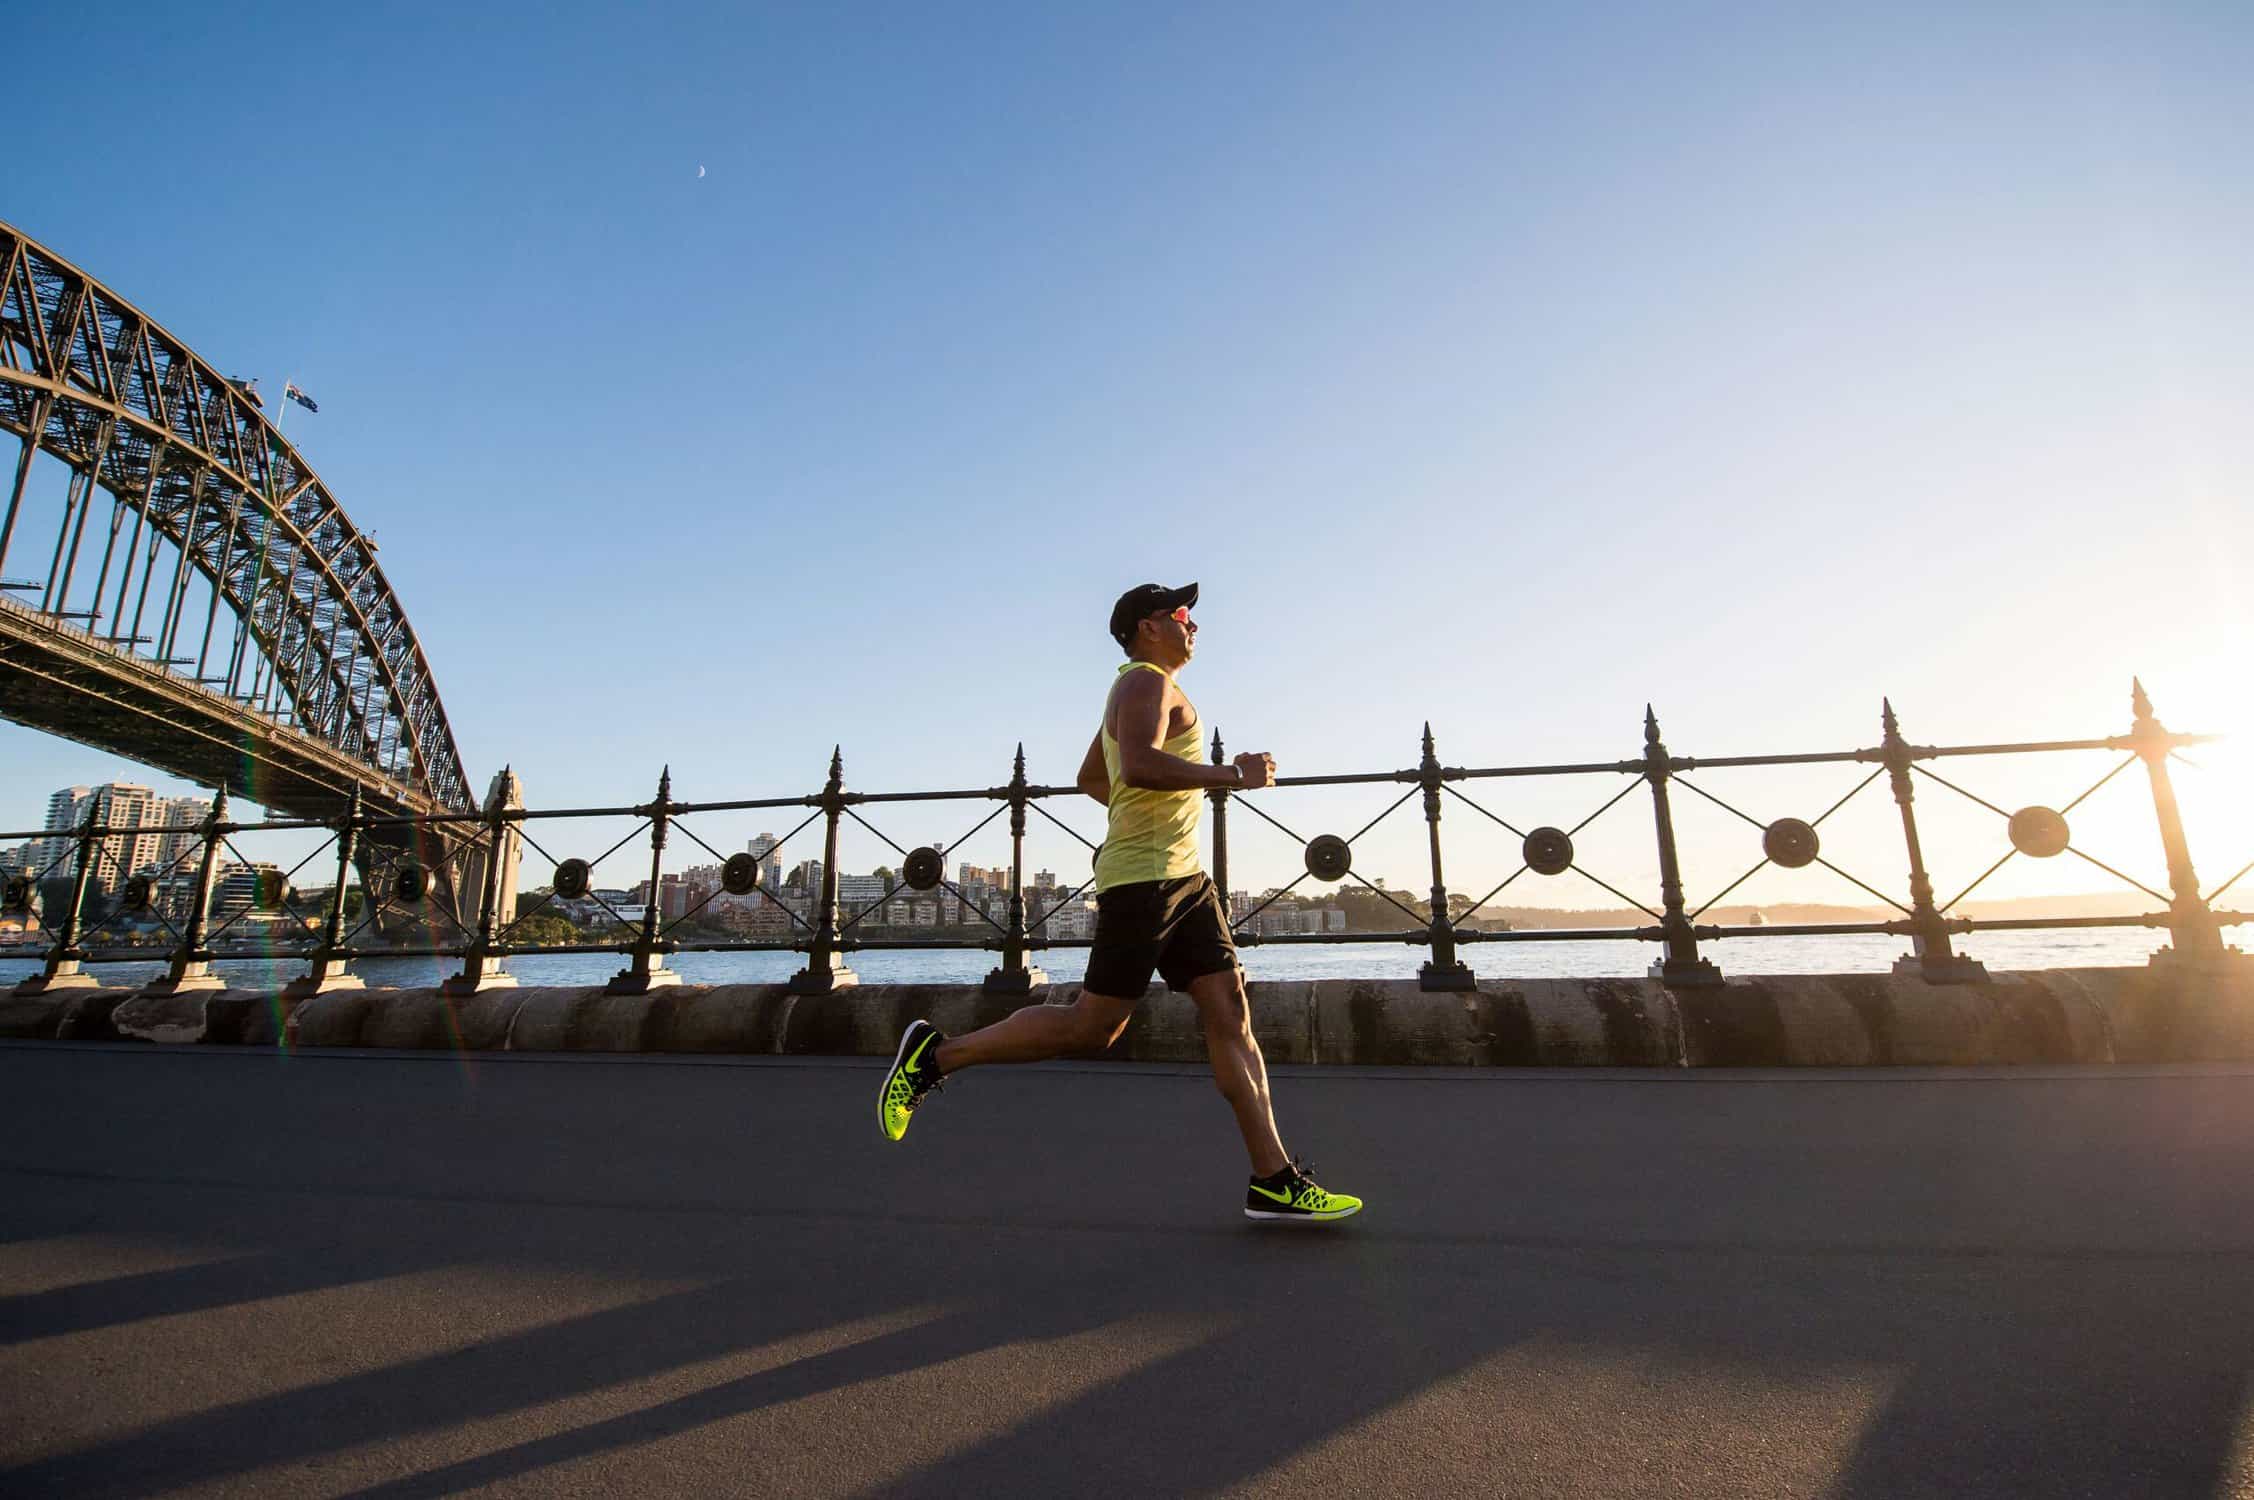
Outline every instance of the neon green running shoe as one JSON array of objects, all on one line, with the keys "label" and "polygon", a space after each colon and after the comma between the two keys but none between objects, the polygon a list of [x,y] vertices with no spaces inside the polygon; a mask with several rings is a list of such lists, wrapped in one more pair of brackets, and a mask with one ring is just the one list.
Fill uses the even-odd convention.
[{"label": "neon green running shoe", "polygon": [[1331,1222],[1353,1216],[1364,1206],[1360,1198],[1326,1191],[1311,1178],[1311,1170],[1305,1163],[1293,1161],[1271,1177],[1250,1179],[1247,1190],[1245,1216],[1254,1220],[1313,1223]]},{"label": "neon green running shoe", "polygon": [[888,1140],[897,1142],[904,1137],[914,1112],[926,1096],[942,1086],[941,1075],[930,1064],[931,1053],[945,1037],[933,1024],[921,1019],[912,1022],[903,1034],[894,1063],[879,1093],[878,1116],[881,1129]]}]

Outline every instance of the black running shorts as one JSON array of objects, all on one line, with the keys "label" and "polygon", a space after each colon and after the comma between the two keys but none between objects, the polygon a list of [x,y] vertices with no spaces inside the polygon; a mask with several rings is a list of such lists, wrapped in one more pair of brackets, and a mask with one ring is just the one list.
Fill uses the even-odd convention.
[{"label": "black running shorts", "polygon": [[1133,999],[1143,994],[1155,969],[1173,991],[1186,992],[1192,979],[1238,968],[1238,957],[1219,894],[1208,876],[1202,873],[1175,879],[1128,883],[1098,893],[1096,930],[1083,988],[1101,995]]}]

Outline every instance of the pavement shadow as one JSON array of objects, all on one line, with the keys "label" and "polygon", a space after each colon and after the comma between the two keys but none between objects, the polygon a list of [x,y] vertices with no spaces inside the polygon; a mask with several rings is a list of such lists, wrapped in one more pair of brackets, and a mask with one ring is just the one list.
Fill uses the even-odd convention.
[{"label": "pavement shadow", "polygon": [[388,1278],[435,1264],[425,1257],[371,1263],[360,1256],[344,1266],[314,1254],[263,1252],[233,1255],[190,1265],[86,1281],[39,1292],[0,1297],[0,1346],[118,1326],[149,1319],[195,1313]]},{"label": "pavement shadow", "polygon": [[[376,1484],[364,1496],[438,1496],[528,1480],[564,1464],[638,1450],[761,1411],[1011,1347],[1108,1332],[1136,1318],[1180,1322],[1197,1336],[1109,1377],[1057,1391],[995,1391],[1015,1419],[860,1491],[886,1497],[1021,1493],[1127,1496],[1214,1494],[1243,1484],[1526,1342],[1753,1370],[1785,1383],[1848,1366],[1892,1371],[1890,1393],[1865,1425],[1829,1491],[1841,1497],[2014,1493],[2069,1474],[2090,1493],[2209,1495],[2222,1483],[2243,1397],[2254,1303],[2233,1262],[2207,1257],[2179,1265],[2049,1262],[2032,1292],[2026,1264],[1989,1254],[1908,1271],[1873,1260],[1775,1250],[1661,1261],[1604,1247],[1497,1253],[1456,1246],[1415,1251],[1341,1235],[1284,1241],[1255,1233],[1200,1237],[1169,1267],[1170,1237],[1102,1246],[1069,1265],[1030,1242],[940,1247],[925,1277],[894,1284],[860,1264],[809,1272],[786,1235],[769,1263],[739,1276],[177,1419],[0,1474],[4,1493],[126,1496],[221,1482],[356,1447],[522,1414],[534,1436]],[[907,1317],[936,1299],[938,1312],[904,1326],[553,1431],[539,1407],[635,1382],[889,1313]],[[2168,1328],[2183,1289],[2134,1286],[2122,1272],[2198,1277],[2215,1314],[2202,1329]],[[1913,1288],[1922,1305],[1915,1318],[1873,1318],[1873,1308]],[[1478,1479],[1442,1464],[1426,1477],[1434,1489]],[[900,1412],[904,1425],[928,1433],[944,1412]],[[1552,1475],[1523,1470],[1506,1477],[1539,1493]],[[1514,1414],[1500,1403],[1492,1423],[1507,1438]]]},{"label": "pavement shadow", "polygon": [[[1172,1491],[1246,1474],[1480,1357],[1506,1329],[1467,1326],[1440,1307],[1407,1318],[1378,1271],[1354,1267],[1352,1247],[1199,1232],[1150,1240],[1111,1236],[1068,1265],[1041,1238],[1013,1233],[1007,1250],[957,1234],[906,1283],[871,1274],[867,1265],[817,1263],[792,1251],[791,1235],[769,1240],[763,1265],[745,1274],[263,1397],[196,1412],[0,1473],[0,1493],[133,1496],[230,1480],[349,1449],[515,1414],[886,1314],[907,1315],[937,1299],[942,1311],[927,1320],[383,1483],[365,1493],[386,1496],[440,1495],[475,1489],[595,1455],[633,1449],[777,1405],[998,1350],[1101,1332],[1134,1318],[1208,1330],[1190,1346],[1062,1406],[1039,1432],[995,1440],[952,1459],[931,1477],[942,1488],[1030,1469],[1034,1482],[1086,1470],[1086,1446],[1116,1434],[1119,1399],[1146,1424],[1164,1422],[1189,1393],[1202,1400],[1258,1382],[1293,1415],[1252,1429],[1217,1417],[1169,1440],[1137,1444],[1164,1463],[1112,1471]],[[249,1292],[280,1293],[269,1257],[252,1257],[78,1289],[80,1297],[33,1301],[48,1330],[88,1322],[105,1285],[143,1315],[223,1304]],[[1297,1344],[1311,1316],[1334,1330],[1333,1357],[1356,1375],[1348,1382]],[[1165,1274],[1169,1253],[1200,1266],[1194,1278]],[[291,1284],[310,1287],[330,1278],[304,1274]],[[1237,1333],[1250,1307],[1257,1332]]]},{"label": "pavement shadow", "polygon": [[[23,1203],[6,1242],[29,1248],[39,1240],[80,1236],[157,1242],[197,1256],[191,1263],[77,1280],[38,1291],[0,1295],[0,1347],[377,1281],[443,1266],[455,1260],[458,1244],[394,1220],[372,1233],[365,1202],[332,1195],[279,1195],[183,1181],[139,1180],[0,1165],[0,1183]],[[235,1224],[213,1225],[212,1202],[232,1197],[244,1206]]]},{"label": "pavement shadow", "polygon": [[[463,1343],[441,1321],[400,1344],[371,1344],[345,1373],[100,1435],[0,1472],[0,1494],[96,1496],[280,1488],[290,1466],[350,1454],[369,1496],[424,1496],[582,1480],[608,1462],[657,1471],[690,1433],[740,1448],[745,1492],[780,1492],[760,1448],[779,1407],[821,1399],[810,1420],[850,1424],[845,1441],[899,1447],[821,1475],[816,1490],[890,1497],[969,1494],[1204,1495],[1251,1488],[1311,1454],[1368,1444],[1367,1470],[1339,1461],[1370,1492],[1622,1493],[1649,1479],[1719,1494],[1702,1459],[1774,1436],[1760,1390],[1826,1390],[1854,1371],[1860,1405],[1807,1418],[1836,1443],[1819,1484],[1747,1485],[1738,1493],[2211,1495],[2227,1481],[2254,1359],[2254,1255],[2206,1204],[2220,1155],[2147,1201],[2194,1227],[2172,1237],[2105,1233],[2078,1214],[2159,1174],[2096,1156],[2027,1199],[2040,1224],[1974,1211],[2028,1178],[1975,1174],[1949,1186],[1954,1225],[1933,1210],[1933,1158],[1766,1153],[1767,1117],[1722,1123],[1755,1143],[1720,1164],[1700,1160],[1688,1094],[1670,1090],[1621,1127],[1623,1145],[1498,1156],[1464,1125],[1459,1093],[1413,1095],[1433,1111],[1430,1183],[1397,1174],[1396,1207],[1330,1232],[1267,1232],[1165,1205],[1180,1134],[1145,1128],[1169,1097],[1152,1084],[1101,1119],[1118,1134],[1058,1147],[1027,1127],[1039,1087],[992,1091],[993,1133],[964,1110],[958,1139],[868,1166],[785,1135],[818,1075],[760,1075],[772,1106],[749,1186],[742,1135],[712,1129],[670,1155],[629,1156],[605,1183],[580,1181],[626,1112],[585,1108],[608,1074],[572,1077],[572,1149],[510,1156],[514,1174],[483,1186],[468,1164],[433,1189],[243,1188],[222,1204],[234,1257],[0,1301],[0,1330],[21,1341],[449,1265],[495,1274],[567,1272],[592,1285],[664,1288]],[[158,1235],[214,1220],[212,1183],[75,1188],[43,1209],[53,1233],[86,1224]],[[1094,1158],[1157,1209],[1101,1223],[1070,1165]],[[1341,1134],[1343,1180],[1379,1180],[1379,1149],[1410,1159],[1411,1122],[1367,1152]],[[1631,1371],[1581,1413],[1587,1367]],[[736,1080],[667,1079],[673,1094]],[[1439,1405],[1458,1426],[1424,1430]],[[1446,1194],[1476,1171],[1479,1195]],[[1903,1128],[1898,1107],[1867,1128]],[[958,1369],[996,1383],[965,1391]],[[1866,1175],[1842,1190],[1839,1162]]]}]

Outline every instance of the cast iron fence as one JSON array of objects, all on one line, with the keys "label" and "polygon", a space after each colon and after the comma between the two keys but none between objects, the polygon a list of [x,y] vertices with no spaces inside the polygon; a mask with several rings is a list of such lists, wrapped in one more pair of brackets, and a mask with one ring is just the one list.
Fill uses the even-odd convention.
[{"label": "cast iron fence", "polygon": [[[1243,944],[1401,941],[1430,950],[1419,979],[1427,990],[1469,990],[1476,979],[1461,950],[1480,943],[1631,939],[1659,946],[1652,973],[1671,985],[1715,985],[1722,976],[1697,945],[1719,939],[1868,934],[1907,936],[1914,950],[1895,967],[1939,983],[1984,979],[1981,963],[1955,950],[1956,937],[1983,931],[2165,926],[2172,942],[2154,961],[2207,963],[2235,959],[2220,930],[2254,917],[2213,903],[2254,870],[2254,859],[2208,891],[2199,889],[2168,766],[2183,748],[2219,738],[2167,731],[2137,683],[2129,733],[2088,739],[1948,746],[1910,744],[1887,702],[1876,747],[1707,758],[1671,755],[1648,706],[1638,755],[1570,764],[1459,767],[1442,764],[1428,723],[1417,765],[1399,770],[1277,778],[1276,787],[1401,786],[1400,796],[1351,835],[1301,835],[1243,791],[1210,790],[1213,879],[1227,893],[1232,805],[1298,844],[1304,871],[1231,923]],[[626,994],[681,981],[665,959],[676,952],[794,951],[807,959],[789,983],[797,993],[822,994],[856,982],[843,956],[883,948],[994,950],[1001,958],[984,983],[991,993],[1024,994],[1047,978],[1029,959],[1041,949],[1087,947],[1088,939],[1043,936],[1051,918],[1084,895],[1094,877],[1029,913],[1023,857],[1029,814],[1049,821],[1093,852],[1098,846],[1043,806],[1079,788],[1029,783],[1022,744],[1004,785],[924,792],[849,792],[837,751],[819,792],[791,797],[702,802],[675,800],[668,769],[648,804],[534,810],[491,804],[483,812],[414,817],[365,814],[358,798],[333,826],[302,820],[230,822],[223,791],[201,825],[158,830],[97,824],[92,813],[75,829],[0,835],[0,840],[42,839],[66,845],[44,868],[9,880],[4,906],[45,933],[44,968],[18,992],[92,983],[84,964],[149,960],[151,947],[94,948],[82,916],[103,840],[168,832],[195,836],[169,870],[128,880],[118,910],[146,914],[193,854],[198,874],[180,922],[155,912],[170,941],[167,973],[150,992],[220,987],[213,961],[277,955],[273,942],[231,949],[221,941],[256,905],[229,914],[213,911],[219,859],[242,833],[323,830],[329,837],[279,878],[280,887],[331,848],[336,876],[319,921],[298,913],[287,956],[308,962],[298,993],[359,985],[347,967],[356,956],[441,956],[464,961],[446,987],[460,994],[514,982],[502,961],[524,953],[620,953],[628,962],[609,987]],[[2011,859],[2074,856],[2162,904],[2166,910],[2095,916],[1974,919],[1951,913]],[[838,835],[848,819],[900,855],[902,884],[910,893],[947,892],[988,930],[971,939],[870,937],[870,915],[900,895],[894,890],[855,906],[839,897]],[[1825,868],[1900,914],[1880,921],[1706,925],[1697,919],[1767,866]],[[2137,761],[2145,764],[2170,890],[2158,891],[2075,845],[2067,815]],[[2010,811],[1953,782],[1933,764],[1958,758],[2108,751],[2122,758],[2063,808],[2033,805]],[[1652,920],[1625,927],[1480,930],[1466,919],[1523,877],[1580,874]],[[1920,843],[1914,790],[1921,779],[1999,817],[2005,846],[1977,880],[1938,902]],[[1697,907],[1687,903],[1670,797],[1679,787],[1759,830],[1760,859]],[[1756,818],[1691,777],[1708,769],[1824,765],[1870,766],[1853,788],[1813,818]],[[1822,825],[1883,777],[1900,816],[1905,879],[1895,890],[1845,869],[1823,853]],[[1650,799],[1658,869],[1656,906],[1579,863],[1574,838],[1642,787]],[[1253,919],[1308,881],[1354,881],[1407,919],[1401,930],[1261,935]],[[1354,868],[1354,843],[1413,801],[1421,803],[1429,862],[1429,903],[1422,913]],[[1443,809],[1452,801],[1519,839],[1517,868],[1475,901],[1452,898],[1443,869]],[[1467,788],[1490,781],[1628,777],[1573,826],[1519,827],[1474,799]],[[1010,839],[1007,894],[997,917],[946,876],[941,848],[956,850],[1006,812]],[[955,802],[994,804],[953,845],[904,848],[877,825],[878,808]],[[681,930],[721,893],[768,898],[790,927],[780,938],[720,941]],[[723,855],[694,831],[692,819],[751,810],[803,810],[805,816],[766,851]],[[527,943],[519,930],[550,903],[594,901],[608,910],[621,936],[591,943]],[[719,862],[717,886],[668,920],[662,911],[666,849],[676,833]],[[649,859],[644,910],[630,922],[594,886],[594,869],[646,833]],[[821,824],[820,888],[803,914],[768,883],[781,847]],[[540,837],[559,821],[632,818],[634,828],[592,859],[552,855]],[[481,893],[474,927],[432,900],[432,869],[406,849],[473,870]],[[555,866],[545,894],[511,917],[505,897],[525,847]],[[33,911],[38,884],[74,859],[69,894],[54,925]],[[365,945],[361,938],[388,916],[426,940]],[[347,884],[359,859],[363,897],[357,922],[349,921]],[[414,838],[366,839],[375,828],[413,830]],[[1224,763],[1217,731],[1210,758]]]}]

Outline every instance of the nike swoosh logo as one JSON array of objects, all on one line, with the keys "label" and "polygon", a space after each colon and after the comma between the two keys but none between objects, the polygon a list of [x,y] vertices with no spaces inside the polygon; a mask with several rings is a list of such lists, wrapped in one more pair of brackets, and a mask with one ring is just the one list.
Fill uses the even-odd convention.
[{"label": "nike swoosh logo", "polygon": [[1286,1206],[1291,1205],[1292,1199],[1290,1193],[1280,1193],[1261,1187],[1257,1184],[1252,1184],[1253,1191],[1260,1193],[1261,1195]]}]

